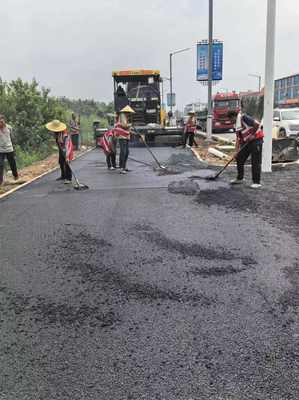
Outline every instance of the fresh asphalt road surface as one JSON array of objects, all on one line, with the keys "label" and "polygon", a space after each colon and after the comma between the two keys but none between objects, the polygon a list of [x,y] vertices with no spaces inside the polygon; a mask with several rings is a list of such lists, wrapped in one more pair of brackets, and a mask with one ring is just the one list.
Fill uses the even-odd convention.
[{"label": "fresh asphalt road surface", "polygon": [[[1,201],[0,226],[0,326],[0,400],[7,400],[163,400],[266,400],[298,400],[298,315],[282,301],[292,288],[284,268],[298,265],[298,243],[292,234],[278,228],[270,219],[244,206],[234,210],[215,203],[201,202],[201,194],[194,196],[174,195],[167,191],[168,182],[183,178],[179,175],[157,176],[151,168],[129,161],[132,172],[125,176],[107,171],[102,153],[97,149],[72,164],[80,179],[91,187],[89,191],[77,191],[54,180],[59,173],[53,173]],[[169,148],[152,149],[164,162],[176,150]],[[150,158],[145,149],[132,149],[132,157],[149,162]],[[226,196],[230,196],[230,190],[226,189]]]}]

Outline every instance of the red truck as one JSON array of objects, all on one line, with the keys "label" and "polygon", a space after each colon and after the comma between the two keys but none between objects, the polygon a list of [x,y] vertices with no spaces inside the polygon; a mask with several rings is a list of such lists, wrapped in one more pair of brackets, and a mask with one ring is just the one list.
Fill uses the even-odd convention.
[{"label": "red truck", "polygon": [[240,110],[240,98],[239,94],[233,91],[234,92],[222,93],[217,93],[213,98],[213,132],[226,132],[234,129],[234,121],[231,120],[228,115],[230,111],[235,111],[237,114]]}]

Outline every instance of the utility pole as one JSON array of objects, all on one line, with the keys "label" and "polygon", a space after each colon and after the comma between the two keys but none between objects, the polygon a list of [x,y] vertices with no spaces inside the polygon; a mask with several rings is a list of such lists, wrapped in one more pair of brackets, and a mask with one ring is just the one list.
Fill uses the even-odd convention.
[{"label": "utility pole", "polygon": [[208,54],[208,105],[207,128],[207,139],[211,141],[212,135],[212,122],[213,118],[212,99],[212,93],[213,71],[213,0],[209,0],[209,31]]},{"label": "utility pole", "polygon": [[262,168],[263,172],[272,172],[272,141],[273,119],[274,97],[274,76],[275,54],[275,39],[276,17],[276,0],[268,0],[267,11],[267,27],[266,50],[265,77],[264,107],[264,113],[263,126],[265,135],[264,142],[263,157]]}]

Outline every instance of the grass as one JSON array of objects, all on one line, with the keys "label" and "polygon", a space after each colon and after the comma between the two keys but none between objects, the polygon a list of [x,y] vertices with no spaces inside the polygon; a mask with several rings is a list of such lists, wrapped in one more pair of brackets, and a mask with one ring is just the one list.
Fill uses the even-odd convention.
[{"label": "grass", "polygon": [[22,169],[23,168],[31,165],[35,162],[40,161],[57,151],[57,150],[56,146],[51,146],[45,145],[45,146],[37,151],[38,150],[32,151],[25,151],[20,148],[20,146],[15,146],[16,160],[18,169]]}]

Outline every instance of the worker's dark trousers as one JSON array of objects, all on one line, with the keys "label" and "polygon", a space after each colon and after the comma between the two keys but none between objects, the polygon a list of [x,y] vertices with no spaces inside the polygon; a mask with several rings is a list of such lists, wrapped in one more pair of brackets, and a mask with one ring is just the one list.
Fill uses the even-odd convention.
[{"label": "worker's dark trousers", "polygon": [[71,134],[72,145],[73,143],[74,150],[79,150],[80,144],[80,139],[79,134],[73,134],[72,136]]},{"label": "worker's dark trousers", "polygon": [[4,170],[4,163],[6,157],[7,159],[13,175],[16,178],[18,178],[18,173],[15,158],[14,152],[11,152],[7,153],[0,153],[0,184],[4,183],[3,182]]},{"label": "worker's dark trousers", "polygon": [[125,139],[119,139],[120,152],[119,161],[119,167],[122,169],[126,169],[126,165],[129,154],[129,140]]},{"label": "worker's dark trousers", "polygon": [[71,181],[72,179],[72,173],[70,168],[67,162],[66,162],[64,153],[59,147],[59,163],[61,171],[61,178],[67,180]]},{"label": "worker's dark trousers", "polygon": [[107,167],[109,168],[113,167],[116,168],[116,153],[114,152],[109,153],[111,154],[106,155],[106,157]]},{"label": "worker's dark trousers", "polygon": [[192,147],[194,143],[194,133],[187,133],[189,132],[185,133],[184,138],[184,145],[185,147],[189,138],[189,143],[188,143],[190,147]]},{"label": "worker's dark trousers", "polygon": [[257,139],[250,142],[245,146],[243,144],[243,147],[239,153],[236,160],[237,160],[238,177],[236,178],[241,181],[244,177],[244,165],[249,156],[251,155],[252,177],[253,183],[259,184],[261,179],[261,173],[262,151],[263,141]]}]

